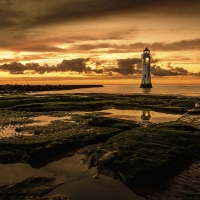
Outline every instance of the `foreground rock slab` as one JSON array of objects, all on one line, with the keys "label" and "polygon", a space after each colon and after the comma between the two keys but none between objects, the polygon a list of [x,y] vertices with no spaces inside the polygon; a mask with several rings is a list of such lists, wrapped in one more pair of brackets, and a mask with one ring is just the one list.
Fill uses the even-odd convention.
[{"label": "foreground rock slab", "polygon": [[6,186],[2,186],[0,189],[0,199],[3,200],[50,200],[69,199],[71,198],[65,195],[55,195],[48,197],[41,197],[43,196],[51,191],[55,188],[64,183],[57,183],[56,181],[56,177],[54,176],[52,177],[34,177],[28,178],[20,182],[13,185]]},{"label": "foreground rock slab", "polygon": [[93,156],[97,159],[95,164],[98,168],[100,173],[106,174],[106,171],[113,171],[127,186],[136,185],[147,185],[158,184],[180,172],[184,167],[189,165],[192,161],[200,159],[200,150],[199,146],[200,142],[200,131],[198,128],[179,122],[169,122],[167,123],[156,124],[145,128],[138,128],[126,131],[110,138],[98,149],[96,149]]}]

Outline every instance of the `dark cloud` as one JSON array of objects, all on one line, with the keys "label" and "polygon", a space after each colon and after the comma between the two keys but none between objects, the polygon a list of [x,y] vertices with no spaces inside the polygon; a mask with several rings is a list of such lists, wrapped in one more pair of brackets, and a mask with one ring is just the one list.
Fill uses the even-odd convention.
[{"label": "dark cloud", "polygon": [[188,75],[189,73],[188,71],[183,68],[177,67],[172,67],[169,63],[167,67],[170,69],[164,69],[159,66],[155,65],[151,66],[151,74],[153,74],[155,76],[173,76],[184,75]]},{"label": "dark cloud", "polygon": [[200,38],[196,38],[198,39],[188,40],[184,40],[175,42],[167,43],[155,43],[151,44],[151,48],[155,49],[153,50],[162,51],[182,51],[195,50],[199,50],[200,48]]},{"label": "dark cloud", "polygon": [[[24,66],[27,66],[27,70],[31,70],[32,72],[30,73],[35,74],[42,74],[47,73],[54,72],[58,69],[53,65],[54,66],[50,66],[46,64],[45,64],[42,66],[37,63],[29,63]],[[25,72],[28,73],[30,72]]]},{"label": "dark cloud", "polygon": [[[144,43],[139,42],[141,43],[136,43],[125,45],[126,44],[119,45],[111,43],[109,43],[87,44],[89,43],[78,45],[73,45],[71,49],[67,49],[70,51],[71,50],[79,52],[83,52],[86,50],[95,53],[97,49],[97,51],[103,53],[123,53],[136,52],[141,51],[141,47],[144,47],[148,44]],[[150,50],[154,52],[155,51],[182,51],[195,50],[199,50],[200,48],[200,37],[196,39],[190,40],[186,40],[168,43],[163,42],[155,43],[149,43],[148,45]],[[181,60],[190,60],[190,58],[184,58],[180,56],[176,56],[178,57],[174,57],[174,59]]]},{"label": "dark cloud", "polygon": [[132,74],[136,74],[141,72],[141,67],[140,62],[141,64],[141,59],[137,58],[130,58],[126,59],[119,59],[118,62],[118,68],[112,69],[112,71],[114,71],[124,75]]},{"label": "dark cloud", "polygon": [[196,76],[200,76],[200,72],[196,72],[198,73],[189,73],[189,75]]},{"label": "dark cloud", "polygon": [[[199,50],[200,48],[200,38],[195,38],[197,39],[187,40],[183,40],[175,42],[165,42],[149,43],[148,45],[150,50],[157,51],[182,51],[195,50]],[[116,48],[121,50],[122,49],[130,50],[135,51],[141,51],[141,47],[144,47],[148,44],[144,43],[141,43],[142,42],[138,43],[134,43],[129,45],[121,45],[115,46]]]},{"label": "dark cloud", "polygon": [[[165,17],[177,15],[182,22],[182,17],[196,15],[197,19],[200,14],[199,10],[200,4],[199,0],[184,1],[178,0],[174,1],[146,0],[128,0],[124,1],[118,0],[61,0],[28,0],[0,0],[0,49],[5,51],[22,52],[42,52],[75,53],[100,53],[125,53],[141,51],[141,47],[148,45],[145,43],[135,43],[127,45],[117,45],[117,43],[110,43],[109,40],[118,40],[129,39],[129,36],[133,37],[141,31],[133,24],[132,28],[128,27],[116,27],[116,21],[120,15],[127,16],[123,19],[149,19],[156,16],[161,15]],[[192,40],[186,40],[174,42],[162,42],[149,44],[150,49],[154,51],[172,51],[195,50],[199,50],[200,46],[200,38]],[[108,27],[101,22],[95,24],[95,20],[100,18],[107,20],[113,20],[115,26]],[[79,31],[84,24],[92,31]],[[67,48],[62,48],[58,46],[63,43],[67,44],[71,43]],[[95,40],[107,41],[100,44],[94,44]],[[73,43],[81,41],[81,45],[71,45]],[[172,31],[179,31],[171,28]],[[11,61],[19,59],[17,57]],[[130,69],[126,72],[131,73]],[[56,24],[58,29],[54,28]],[[57,25],[61,25],[59,28]],[[87,41],[92,41],[91,43]]]},{"label": "dark cloud", "polygon": [[24,74],[24,71],[28,69],[28,67],[22,64],[17,62],[15,62],[8,64],[4,64],[0,66],[0,70],[5,71],[7,71],[11,74]]},{"label": "dark cloud", "polygon": [[[42,44],[36,44],[40,42],[20,43],[13,44],[9,41],[11,40],[3,41],[3,39],[1,44],[0,49],[5,50],[5,49],[9,50],[13,50],[18,52],[22,51],[31,52],[53,52],[64,53],[68,52],[85,53],[86,51],[89,53],[123,53],[136,52],[141,51],[141,48],[146,46],[147,44],[145,43],[137,43],[126,45],[119,45],[111,43],[103,43],[91,44],[87,43],[79,45],[72,45],[71,47],[65,48],[61,48],[56,46],[51,40],[49,41],[41,41]],[[198,39],[180,41],[169,43],[164,43],[164,42],[148,44],[149,48],[152,52],[159,51],[188,51],[199,50],[200,48],[200,38],[196,38]],[[178,57],[173,57],[173,59],[178,60],[190,60],[190,58],[184,58],[180,56],[176,56]],[[57,43],[61,42],[58,39]],[[48,42],[53,44],[47,44]],[[188,55],[184,55],[182,56],[186,56]],[[170,58],[167,59],[170,60]]]},{"label": "dark cloud", "polygon": [[[112,63],[108,64],[105,60],[100,60],[93,58],[86,58],[88,59],[80,58],[69,60],[64,60],[60,63],[55,66],[54,65],[50,66],[46,64],[42,65],[35,63],[31,63],[23,64],[18,62],[14,62],[7,64],[0,65],[0,71],[5,71],[11,74],[41,74],[55,72],[75,72],[91,74],[99,74],[111,76],[112,75],[119,74],[127,76],[128,75],[140,75],[142,70],[141,65],[141,59],[137,58],[118,59],[116,64]],[[151,74],[155,76],[179,76],[194,75],[199,76],[199,73],[191,73],[184,69],[185,68],[171,66],[169,62],[167,68],[163,68],[157,65],[157,59],[153,60],[152,59]],[[90,67],[91,63],[94,67],[95,64],[95,68]]]},{"label": "dark cloud", "polygon": [[[45,63],[42,67],[40,64],[36,63],[28,63],[24,65],[18,62],[12,62],[14,63],[0,65],[0,70],[9,72],[11,74],[23,74],[28,73],[37,74],[41,74],[55,72],[65,72],[69,71],[76,72],[81,72],[86,71],[86,67],[85,63],[86,59],[81,58],[77,58],[77,59],[68,60],[64,60],[59,64],[56,66],[50,66],[46,64]],[[26,72],[26,71],[30,71],[31,72]]]},{"label": "dark cloud", "polygon": [[168,67],[171,71],[179,73],[177,74],[180,75],[187,75],[188,73],[188,71],[183,68],[179,67],[173,67],[169,64],[168,63]]},{"label": "dark cloud", "polygon": [[137,58],[117,59],[117,64],[111,62],[111,63],[105,60],[101,60],[93,58],[90,58],[89,60],[89,64],[91,64],[95,65],[96,68],[95,69],[89,68],[91,69],[86,71],[89,72],[94,72],[98,74],[101,74],[112,75],[114,71],[115,72],[124,75],[128,75],[137,74],[141,73],[141,59]]},{"label": "dark cloud", "polygon": [[138,14],[141,16],[145,17],[150,14],[161,14],[166,17],[172,14],[177,16],[193,14],[199,14],[200,1],[196,0],[185,1],[179,0],[174,1],[170,0],[169,1],[151,0],[128,0],[124,1],[118,0],[61,0],[58,1],[52,0],[14,0],[16,1],[1,0],[0,5],[0,28],[14,27],[21,28],[31,28],[37,26],[41,26],[53,24],[64,23],[69,22],[75,20],[79,21],[88,18],[103,17],[113,15],[125,14],[130,13],[134,16]]},{"label": "dark cloud", "polygon": [[80,73],[81,72],[86,71],[86,66],[85,61],[87,61],[83,58],[76,58],[78,59],[68,60],[64,60],[59,64],[57,66],[57,71],[63,71],[61,72],[70,71],[75,71]]},{"label": "dark cloud", "polygon": [[6,58],[4,59],[0,59],[0,63],[3,63],[1,64],[5,63],[10,62],[10,63],[15,62],[18,60],[20,59],[18,59],[14,58],[16,59],[10,58]]},{"label": "dark cloud", "polygon": [[48,45],[36,45],[32,44],[34,45],[19,45],[15,47],[12,47],[12,50],[17,51],[35,52],[66,52],[66,50],[61,48],[56,47]]}]

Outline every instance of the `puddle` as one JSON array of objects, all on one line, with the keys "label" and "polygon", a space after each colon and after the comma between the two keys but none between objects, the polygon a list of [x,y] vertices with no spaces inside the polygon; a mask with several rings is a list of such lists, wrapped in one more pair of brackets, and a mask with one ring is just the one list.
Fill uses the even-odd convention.
[{"label": "puddle", "polygon": [[34,134],[31,134],[25,131],[19,132],[15,131],[16,127],[22,127],[22,125],[20,126],[21,125],[14,126],[16,125],[6,125],[8,126],[0,127],[0,138],[9,137],[15,137],[23,135],[26,136],[31,136]]},{"label": "puddle", "polygon": [[56,174],[56,182],[66,182],[59,186],[45,196],[49,196],[55,194],[64,194],[69,195],[72,199],[81,200],[85,199],[102,200],[112,200],[110,199],[120,200],[124,199],[129,200],[143,200],[145,199],[136,195],[119,180],[104,176],[100,175],[99,179],[94,179],[93,177],[97,172],[96,168],[92,168],[88,170],[86,165],[81,164],[81,159],[85,156],[82,154],[76,154],[73,156],[64,158],[60,160],[50,163],[44,167],[37,169],[31,168],[31,166],[27,164],[22,163],[12,164],[0,164],[0,185],[4,185],[13,184],[23,180],[29,177],[51,176]]},{"label": "puddle", "polygon": [[28,126],[43,126],[47,125],[53,121],[58,120],[66,120],[64,119],[70,120],[71,118],[71,116],[58,117],[54,117],[42,115],[37,117],[32,118],[35,122],[28,124]]},{"label": "puddle", "polygon": [[103,111],[101,112],[112,113],[108,115],[107,116],[115,118],[119,118],[121,119],[137,121],[145,122],[149,122],[158,123],[163,122],[174,121],[178,119],[181,115],[179,114],[169,114],[158,112],[147,110],[122,110],[116,109],[112,108],[114,109],[101,110]]},{"label": "puddle", "polygon": [[[35,122],[31,123],[29,123],[21,125],[18,124],[14,125],[9,125],[1,127],[0,128],[0,138],[7,137],[14,137],[22,135],[25,136],[31,136],[34,134],[31,134],[26,131],[22,131],[18,132],[14,130],[18,127],[31,126],[43,126],[47,125],[53,121],[58,120],[70,120],[71,118],[71,116],[58,117],[54,117],[42,115],[40,116],[35,117],[33,118],[29,118],[31,119]],[[73,123],[73,121],[68,121],[71,122]]]}]

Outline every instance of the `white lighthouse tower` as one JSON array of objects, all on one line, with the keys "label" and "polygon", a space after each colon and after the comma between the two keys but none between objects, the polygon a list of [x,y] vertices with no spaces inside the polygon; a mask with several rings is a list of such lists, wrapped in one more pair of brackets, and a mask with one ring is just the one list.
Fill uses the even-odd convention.
[{"label": "white lighthouse tower", "polygon": [[150,50],[146,47],[141,56],[142,58],[142,79],[141,83],[140,88],[152,88],[151,78],[150,69],[150,61],[151,57],[150,54]]}]

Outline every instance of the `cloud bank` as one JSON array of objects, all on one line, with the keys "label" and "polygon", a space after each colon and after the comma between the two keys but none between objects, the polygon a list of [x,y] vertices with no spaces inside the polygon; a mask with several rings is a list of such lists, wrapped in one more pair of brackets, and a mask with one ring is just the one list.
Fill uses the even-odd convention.
[{"label": "cloud bank", "polygon": [[[110,65],[108,61],[91,58],[83,59],[85,58],[76,58],[78,59],[64,60],[60,64],[50,66],[46,64],[42,65],[35,63],[31,63],[23,64],[19,62],[14,62],[7,64],[0,65],[0,71],[8,72],[11,74],[40,74],[58,72],[69,72],[82,73],[83,75],[92,74],[101,74],[105,76],[114,76],[120,75],[124,76],[133,75],[141,75],[142,69],[141,63],[141,59],[137,58],[118,59],[116,62]],[[194,75],[199,76],[200,72],[196,73],[192,73],[185,69],[181,67],[174,67],[169,63],[165,69],[157,65],[158,60],[152,60],[151,71],[152,76],[181,76]],[[96,66],[92,68],[90,65]]]}]

